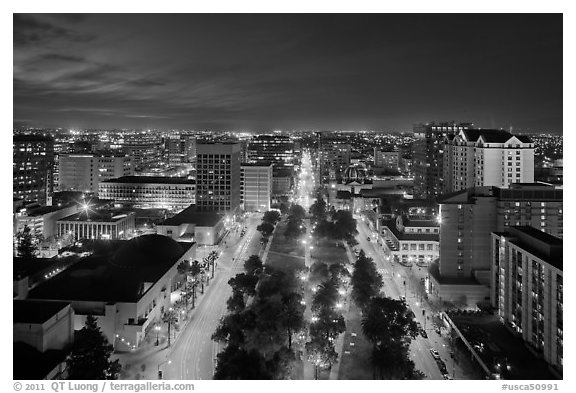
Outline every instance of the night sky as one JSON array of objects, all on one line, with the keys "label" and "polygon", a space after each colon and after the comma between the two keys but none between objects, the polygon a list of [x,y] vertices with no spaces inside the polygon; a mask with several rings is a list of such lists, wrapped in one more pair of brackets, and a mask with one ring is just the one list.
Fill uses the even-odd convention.
[{"label": "night sky", "polygon": [[514,127],[516,131],[562,133],[562,15],[554,15],[387,15],[383,14],[299,15],[172,15],[168,14],[128,15],[16,15],[14,19],[14,123],[34,126],[84,128],[161,128],[268,131],[275,129],[322,129],[410,131],[414,122],[441,120],[470,121],[481,127]]}]

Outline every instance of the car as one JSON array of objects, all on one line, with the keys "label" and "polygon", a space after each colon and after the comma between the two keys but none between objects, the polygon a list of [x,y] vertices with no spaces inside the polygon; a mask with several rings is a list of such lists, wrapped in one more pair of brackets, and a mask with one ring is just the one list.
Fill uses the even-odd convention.
[{"label": "car", "polygon": [[425,338],[428,338],[426,331],[424,329],[420,329],[420,335]]},{"label": "car", "polygon": [[440,357],[440,356],[437,350],[431,348],[430,351],[430,352],[434,358],[435,359],[439,359]]}]

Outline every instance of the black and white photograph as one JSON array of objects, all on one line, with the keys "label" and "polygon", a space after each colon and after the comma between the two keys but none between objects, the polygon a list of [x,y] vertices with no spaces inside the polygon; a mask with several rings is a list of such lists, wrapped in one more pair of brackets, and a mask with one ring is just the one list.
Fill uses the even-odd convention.
[{"label": "black and white photograph", "polygon": [[[70,12],[38,5],[39,12],[12,12],[12,157],[13,179],[12,246],[13,272],[12,333],[11,388],[15,391],[210,390],[214,381],[313,380],[302,389],[314,391],[318,380],[373,381],[362,390],[415,389],[433,391],[475,389],[564,391],[563,189],[565,19],[561,8],[547,12],[381,12],[332,12],[329,8],[298,12],[253,12],[253,8],[201,12],[170,10],[141,13],[136,6],[104,12]],[[261,390],[257,385],[223,385],[235,390]],[[2,145],[9,146],[7,130]]]}]

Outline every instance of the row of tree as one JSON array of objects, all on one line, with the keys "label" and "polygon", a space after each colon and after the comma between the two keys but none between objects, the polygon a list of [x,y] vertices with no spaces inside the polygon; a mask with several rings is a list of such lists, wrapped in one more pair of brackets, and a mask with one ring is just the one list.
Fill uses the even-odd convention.
[{"label": "row of tree", "polygon": [[253,255],[244,262],[244,271],[229,280],[229,284],[232,288],[232,294],[227,303],[229,313],[222,319],[212,338],[227,345],[225,350],[218,355],[218,361],[214,379],[287,379],[296,357],[292,347],[293,336],[304,328],[304,304],[294,275],[264,265],[258,256]]},{"label": "row of tree", "polygon": [[343,210],[328,209],[327,204],[320,193],[318,193],[315,201],[310,208],[310,212],[316,225],[315,234],[318,238],[325,238],[340,241],[346,241],[349,245],[353,246],[357,244],[354,236],[358,234],[356,221],[353,217],[351,211]]},{"label": "row of tree", "polygon": [[275,210],[271,210],[264,213],[263,217],[262,222],[256,229],[261,233],[266,242],[267,242],[270,236],[274,230],[276,224],[280,221],[281,217],[280,213]]},{"label": "row of tree", "polygon": [[343,264],[334,264],[329,267],[324,262],[316,262],[311,266],[310,273],[311,282],[315,282],[320,279],[324,279],[316,288],[312,301],[311,309],[314,316],[309,331],[309,340],[305,346],[308,358],[315,366],[316,379],[318,379],[318,369],[330,369],[337,360],[338,354],[335,348],[335,341],[340,334],[344,332],[346,327],[344,318],[340,311],[343,306],[344,297],[350,274]]},{"label": "row of tree", "polygon": [[288,215],[286,227],[283,235],[289,239],[294,240],[306,233],[306,229],[304,225],[303,221],[305,217],[306,213],[303,207],[293,203],[288,211]]},{"label": "row of tree", "polygon": [[362,312],[362,327],[363,333],[372,344],[372,359],[374,379],[421,379],[423,374],[415,368],[414,362],[409,358],[409,347],[411,340],[416,337],[418,330],[416,322],[413,318],[413,314],[404,301],[381,296],[383,281],[372,259],[366,256],[362,249],[355,263],[351,279],[352,289],[352,299]]}]

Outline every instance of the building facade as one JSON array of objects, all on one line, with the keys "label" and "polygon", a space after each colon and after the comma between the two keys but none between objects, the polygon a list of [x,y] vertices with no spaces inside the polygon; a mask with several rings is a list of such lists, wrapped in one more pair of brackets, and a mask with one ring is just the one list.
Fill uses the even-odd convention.
[{"label": "building facade", "polygon": [[159,135],[154,133],[145,133],[129,134],[125,135],[120,145],[122,152],[127,153],[132,159],[134,170],[140,170],[146,168],[157,166],[161,160],[161,139]]},{"label": "building facade", "polygon": [[84,210],[80,212],[67,217],[62,218],[57,221],[57,237],[63,237],[69,234],[73,235],[75,240],[84,239],[105,239],[109,240],[124,239],[130,239],[135,234],[135,213],[110,210],[104,210],[90,211]]},{"label": "building facade", "polygon": [[93,153],[89,154],[68,154],[59,156],[59,191],[77,191],[97,193],[100,182],[120,177],[133,175],[133,170],[131,157],[125,154],[103,153]]},{"label": "building facade", "polygon": [[53,191],[54,139],[48,136],[38,135],[13,135],[13,197],[23,199],[27,201],[36,201],[41,204],[46,204]]},{"label": "building facade", "polygon": [[387,168],[395,170],[399,169],[401,165],[401,153],[398,151],[381,151],[377,146],[374,150],[374,166],[380,168]]},{"label": "building facade", "polygon": [[171,210],[182,210],[195,203],[196,197],[196,181],[185,178],[159,177],[146,176],[128,176],[109,180],[99,183],[98,196],[101,199],[113,200],[117,206],[128,206],[145,209],[154,208],[163,208]]},{"label": "building facade", "polygon": [[563,244],[561,239],[544,233],[532,227],[511,227],[505,232],[495,232],[491,234],[492,276],[492,286],[491,297],[492,305],[498,309],[498,315],[502,323],[521,337],[530,348],[545,359],[548,363],[561,372],[563,367]]},{"label": "building facade", "polygon": [[260,164],[261,165],[270,163],[273,164],[274,170],[285,169],[292,169],[294,164],[294,143],[287,135],[257,135],[250,140],[248,150],[248,158],[250,163]]},{"label": "building facade", "polygon": [[244,211],[249,212],[264,212],[270,210],[270,206],[272,193],[273,164],[266,165],[252,164],[243,164],[241,167],[241,204]]},{"label": "building facade", "polygon": [[466,129],[460,131],[453,137],[444,138],[444,161],[443,170],[444,192],[450,192],[457,191],[472,187],[488,186],[507,187],[514,183],[532,183],[534,179],[534,144],[527,136],[513,135],[505,131],[499,130]]},{"label": "building facade", "polygon": [[240,204],[240,178],[241,174],[240,153],[240,145],[236,143],[197,143],[197,189],[196,204],[198,210],[224,212],[235,214],[239,208]]},{"label": "building facade", "polygon": [[381,231],[383,237],[394,261],[406,265],[416,264],[420,266],[427,266],[439,257],[439,226],[437,222],[430,220],[408,220],[398,215],[394,220],[387,220],[382,222]]}]

